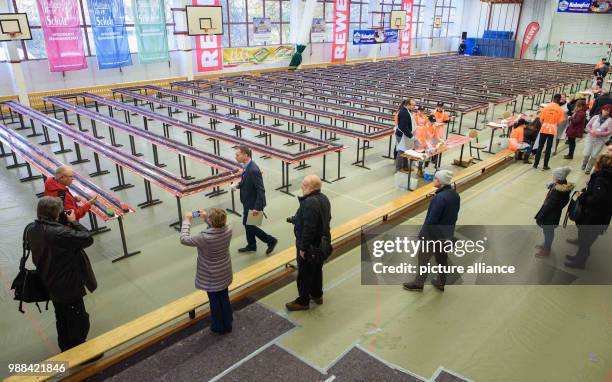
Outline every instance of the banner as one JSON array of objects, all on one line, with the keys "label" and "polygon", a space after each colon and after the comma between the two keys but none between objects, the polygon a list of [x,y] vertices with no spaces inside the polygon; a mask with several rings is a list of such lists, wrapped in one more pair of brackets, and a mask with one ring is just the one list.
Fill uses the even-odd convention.
[{"label": "banner", "polygon": [[166,24],[165,4],[163,0],[134,0],[133,12],[134,14],[135,30],[138,44],[138,59],[140,64],[147,64],[161,62],[165,62],[170,60],[169,54]]},{"label": "banner", "polygon": [[55,72],[72,71],[87,68],[80,25],[79,12],[79,8],[78,3],[74,0],[38,0],[37,5],[40,17],[40,21],[44,36],[50,71]]},{"label": "banner", "polygon": [[223,48],[223,66],[226,67],[242,65],[252,65],[275,62],[287,59],[290,59],[295,52],[295,48],[290,45],[283,45],[279,46],[257,47],[233,48]]},{"label": "banner", "polygon": [[311,43],[320,42],[325,42],[326,36],[326,24],[324,18],[313,18],[311,28]]},{"label": "banner", "polygon": [[403,57],[410,56],[411,48],[411,34],[412,20],[413,4],[413,0],[402,0],[402,10],[405,10],[406,14],[406,22],[404,30],[401,31],[400,36],[400,56]]},{"label": "banner", "polygon": [[88,5],[99,70],[104,69],[116,68],[131,65],[132,63],[125,24],[125,18],[123,0],[88,0]]},{"label": "banner", "polygon": [[350,14],[350,0],[334,0],[334,18],[332,46],[332,62],[346,62],[347,52],[348,26]]},{"label": "banner", "polygon": [[557,12],[572,13],[604,13],[612,14],[612,0],[601,0],[597,1],[585,0],[579,0],[569,1],[561,0],[558,4]]},{"label": "banner", "polygon": [[355,30],[353,33],[353,45],[370,44],[397,43],[399,34],[397,30],[393,30],[389,29],[387,30]]},{"label": "banner", "polygon": [[270,42],[272,29],[271,26],[271,19],[266,17],[253,17],[253,39],[256,44],[262,44]]},{"label": "banner", "polygon": [[[218,71],[223,69],[223,51],[221,45],[221,35],[204,35],[204,36],[195,36],[196,43],[196,47],[194,51],[196,56],[196,67],[198,72]],[[192,5],[212,5],[219,6],[219,0],[192,0]]]},{"label": "banner", "polygon": [[527,27],[524,34],[521,52],[520,58],[523,58],[529,47],[531,43],[534,39],[540,29],[539,23],[535,22],[531,22]]}]

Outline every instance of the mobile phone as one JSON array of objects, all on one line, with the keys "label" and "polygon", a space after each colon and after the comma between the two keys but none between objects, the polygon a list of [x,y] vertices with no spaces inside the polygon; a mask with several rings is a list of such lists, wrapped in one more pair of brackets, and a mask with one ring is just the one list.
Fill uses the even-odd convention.
[{"label": "mobile phone", "polygon": [[200,212],[198,211],[192,211],[192,217],[195,218],[199,218],[200,216]]}]

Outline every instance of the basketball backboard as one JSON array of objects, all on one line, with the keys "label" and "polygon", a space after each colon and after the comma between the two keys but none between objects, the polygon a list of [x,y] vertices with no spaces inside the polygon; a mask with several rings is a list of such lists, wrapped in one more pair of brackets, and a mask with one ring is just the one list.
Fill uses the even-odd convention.
[{"label": "basketball backboard", "polygon": [[30,27],[26,13],[0,13],[0,41],[11,41],[30,40],[32,39]]},{"label": "basketball backboard", "polygon": [[390,22],[390,29],[392,29],[403,30],[406,26],[406,11],[404,10],[393,10],[395,11],[391,11]]},{"label": "basketball backboard", "polygon": [[189,36],[212,35],[223,35],[223,29],[222,6],[197,6],[186,6],[188,33]]}]

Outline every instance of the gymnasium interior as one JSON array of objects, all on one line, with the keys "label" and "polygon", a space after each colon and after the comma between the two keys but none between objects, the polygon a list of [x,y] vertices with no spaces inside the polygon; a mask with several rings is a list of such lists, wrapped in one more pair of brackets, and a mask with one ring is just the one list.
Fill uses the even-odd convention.
[{"label": "gymnasium interior", "polygon": [[[570,242],[580,231],[572,216],[573,199],[564,207],[551,250],[545,257],[536,254],[544,236],[534,217],[550,194],[550,183],[562,167],[575,191],[586,190],[598,169],[581,168],[588,134],[575,140],[575,155],[569,155],[568,136],[557,133],[547,170],[521,161],[513,128],[521,121],[531,125],[560,93],[570,102],[584,99],[590,120],[601,118],[592,112],[611,93],[612,77],[606,72],[612,53],[612,1],[501,0],[0,0],[0,376],[7,381],[251,381],[612,382],[612,235],[605,228],[593,244],[584,269],[567,267],[566,256],[577,252]],[[59,348],[54,302],[18,303],[13,281],[20,272],[25,226],[37,219],[37,205],[46,192],[45,184],[64,165],[74,170],[69,191],[83,201],[98,196],[80,222],[94,240],[85,250],[98,286],[83,297],[90,324],[85,341],[64,351]],[[443,292],[427,282],[421,293],[403,289],[411,275],[372,276],[371,242],[376,238],[415,235],[425,223],[441,170],[453,172],[449,185],[461,198],[454,238],[487,235],[491,258],[452,258],[451,263],[467,266],[475,261],[518,269],[516,275],[450,275]],[[228,290],[233,312],[233,331],[223,335],[212,332],[208,293],[195,287],[197,248],[182,245],[179,237],[185,214],[211,209],[224,210],[232,233],[229,249],[233,278]],[[331,206],[331,255],[322,266],[324,300],[298,312],[285,306],[297,296],[296,236],[288,219],[295,215],[303,197],[303,178],[316,174]],[[266,203],[261,228],[278,240],[270,254],[260,241],[256,251],[241,251],[247,242],[239,184],[245,169],[235,155],[246,145],[262,174]],[[397,151],[397,114],[408,99],[426,116],[442,108],[449,120],[434,123],[440,129],[436,149]],[[207,229],[207,222],[193,214],[192,235]],[[596,156],[612,155],[610,141]],[[24,268],[37,270],[30,257]],[[396,156],[405,158],[398,171]]]}]

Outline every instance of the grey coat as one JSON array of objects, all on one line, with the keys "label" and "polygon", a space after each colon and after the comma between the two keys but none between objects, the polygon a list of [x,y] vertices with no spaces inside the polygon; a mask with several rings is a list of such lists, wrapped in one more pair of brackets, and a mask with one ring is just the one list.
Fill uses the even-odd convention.
[{"label": "grey coat", "polygon": [[193,235],[190,234],[190,222],[185,219],[182,223],[180,237],[180,241],[183,245],[196,247],[198,255],[197,262],[197,268],[195,280],[195,288],[210,292],[217,292],[226,289],[231,283],[233,279],[233,274],[229,249],[232,233],[232,228],[228,225],[221,228],[216,228],[210,227],[200,233]]}]

